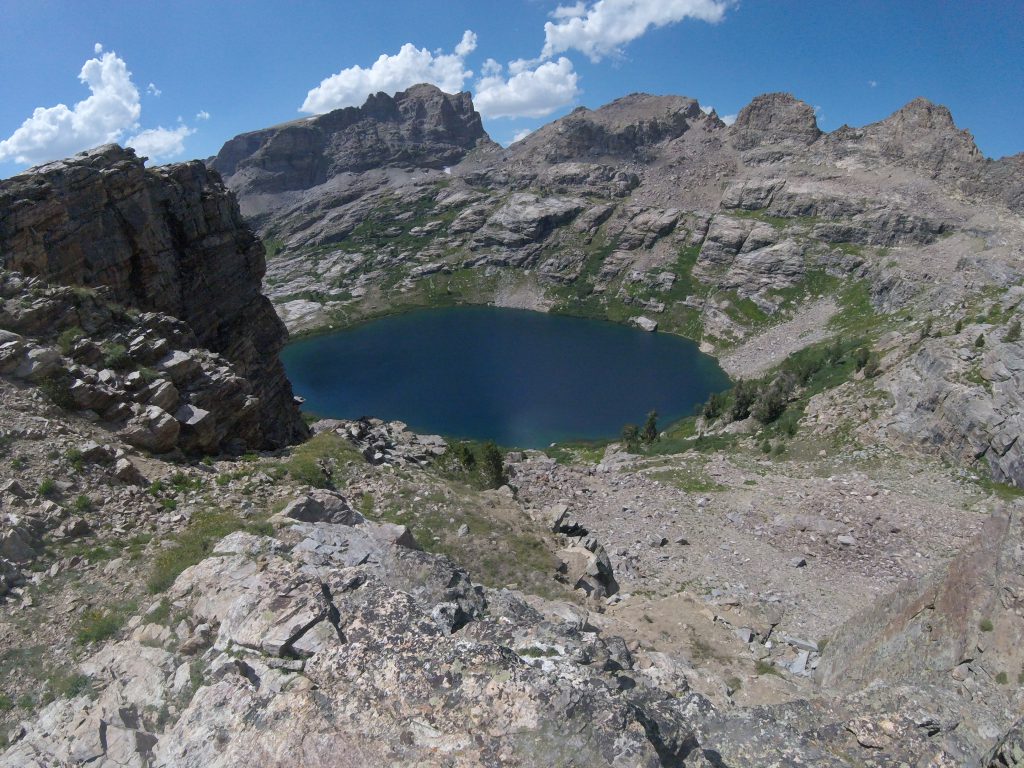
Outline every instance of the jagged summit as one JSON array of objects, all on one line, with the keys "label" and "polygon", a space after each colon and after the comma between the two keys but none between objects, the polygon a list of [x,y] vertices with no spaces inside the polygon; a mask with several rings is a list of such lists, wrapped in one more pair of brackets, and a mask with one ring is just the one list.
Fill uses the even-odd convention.
[{"label": "jagged summit", "polygon": [[543,127],[512,148],[511,155],[528,157],[540,151],[545,160],[552,162],[571,160],[588,160],[602,156],[631,158],[639,148],[679,137],[696,121],[706,117],[695,99],[678,96],[660,96],[642,93],[633,93],[593,110],[581,107]]},{"label": "jagged summit", "polygon": [[240,135],[227,142],[209,165],[224,176],[232,188],[260,192],[275,192],[311,188],[343,172],[358,172],[385,166],[407,164],[438,169],[457,162],[479,143],[490,143],[469,93],[447,94],[430,84],[419,84],[392,96],[382,93],[371,95],[361,107],[350,107]]},{"label": "jagged summit", "polygon": [[757,97],[741,110],[731,130],[734,145],[739,149],[744,150],[767,144],[789,143],[807,146],[823,135],[817,124],[813,107],[787,93],[769,93]]}]

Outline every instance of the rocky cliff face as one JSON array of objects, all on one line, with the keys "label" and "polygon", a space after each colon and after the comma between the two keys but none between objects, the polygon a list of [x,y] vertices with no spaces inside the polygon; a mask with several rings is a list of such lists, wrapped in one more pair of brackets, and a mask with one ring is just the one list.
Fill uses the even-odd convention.
[{"label": "rocky cliff face", "polygon": [[[288,335],[260,289],[265,266],[263,246],[242,220],[233,196],[199,161],[147,170],[132,151],[110,145],[38,168],[0,183],[0,266],[54,284],[100,290],[105,301],[181,320],[197,345],[223,357],[250,390],[258,428],[235,435],[254,447],[281,446],[306,433],[277,354]],[[43,312],[48,323],[31,324],[11,305],[23,333],[60,333],[60,313]]]}]

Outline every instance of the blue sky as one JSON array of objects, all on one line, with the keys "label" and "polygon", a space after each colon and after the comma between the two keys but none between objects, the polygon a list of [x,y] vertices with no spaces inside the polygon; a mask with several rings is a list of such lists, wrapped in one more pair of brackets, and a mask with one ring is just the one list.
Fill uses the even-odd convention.
[{"label": "blue sky", "polygon": [[0,176],[114,138],[160,161],[212,156],[233,135],[350,103],[361,103],[369,91],[398,89],[421,79],[473,92],[491,136],[503,143],[580,105],[595,107],[633,91],[692,96],[730,116],[761,92],[787,90],[816,107],[823,130],[880,120],[918,95],[949,106],[959,127],[971,130],[983,152],[992,158],[1024,151],[1024,2],[873,1],[733,0],[389,0],[385,2],[153,1],[0,0]]}]

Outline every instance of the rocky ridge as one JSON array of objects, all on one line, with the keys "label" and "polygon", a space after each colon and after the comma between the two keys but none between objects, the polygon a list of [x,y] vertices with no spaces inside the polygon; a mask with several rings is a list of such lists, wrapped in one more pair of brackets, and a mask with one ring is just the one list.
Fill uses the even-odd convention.
[{"label": "rocky ridge", "polygon": [[[265,265],[263,246],[242,220],[233,196],[199,161],[148,169],[133,152],[110,144],[0,182],[0,267],[58,285],[102,289],[111,302],[146,312],[157,312],[185,323],[195,340],[195,345],[222,356],[251,388],[259,428],[245,435],[253,447],[281,446],[306,434],[278,355],[288,335],[260,288]],[[35,314],[48,333],[73,328],[74,316],[56,317],[57,308],[44,303],[28,312],[17,310],[18,315]]]}]

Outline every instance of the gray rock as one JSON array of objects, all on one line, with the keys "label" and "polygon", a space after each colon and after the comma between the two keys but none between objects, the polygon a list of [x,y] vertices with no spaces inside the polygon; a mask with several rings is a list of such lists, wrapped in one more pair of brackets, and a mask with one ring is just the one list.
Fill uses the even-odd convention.
[{"label": "gray rock", "polygon": [[134,446],[158,453],[164,453],[173,449],[176,445],[181,428],[179,422],[165,411],[155,406],[147,406],[134,416],[118,434],[124,441]]},{"label": "gray rock", "polygon": [[631,318],[631,322],[642,330],[650,332],[656,331],[658,327],[658,323],[655,321],[643,316],[639,316]]}]

